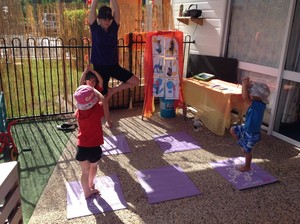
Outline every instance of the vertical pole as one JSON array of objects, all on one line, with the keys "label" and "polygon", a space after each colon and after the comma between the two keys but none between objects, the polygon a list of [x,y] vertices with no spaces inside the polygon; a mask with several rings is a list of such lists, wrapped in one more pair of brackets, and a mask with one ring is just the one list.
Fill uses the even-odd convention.
[{"label": "vertical pole", "polygon": [[[129,43],[128,47],[129,51],[129,71],[133,72],[132,71],[133,67],[133,61],[132,63],[133,59],[132,60],[133,56],[133,33],[129,33]],[[131,109],[134,107],[132,106],[133,100],[133,92],[131,87],[129,90],[129,109]]]}]

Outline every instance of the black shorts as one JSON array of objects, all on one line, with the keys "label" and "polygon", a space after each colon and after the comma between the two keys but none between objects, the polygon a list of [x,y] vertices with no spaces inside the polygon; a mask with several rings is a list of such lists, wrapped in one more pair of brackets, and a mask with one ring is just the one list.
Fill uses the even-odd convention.
[{"label": "black shorts", "polygon": [[85,161],[87,160],[92,163],[96,163],[97,162],[101,159],[102,155],[102,148],[100,146],[92,147],[87,147],[77,146],[77,150],[76,157],[75,157],[77,161]]},{"label": "black shorts", "polygon": [[108,90],[108,85],[110,78],[111,77],[119,81],[123,82],[127,82],[134,74],[131,72],[118,65],[108,66],[104,66],[94,65],[93,67],[95,71],[96,71],[99,73],[103,80],[103,90],[101,93],[104,95],[106,95]]}]

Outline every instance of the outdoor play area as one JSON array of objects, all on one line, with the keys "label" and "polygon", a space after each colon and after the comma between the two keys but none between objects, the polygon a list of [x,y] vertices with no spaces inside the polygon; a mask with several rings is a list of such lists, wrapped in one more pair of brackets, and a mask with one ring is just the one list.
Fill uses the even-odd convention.
[{"label": "outdoor play area", "polygon": [[[108,128],[103,124],[104,143],[102,147],[103,157],[99,162],[94,186],[101,192],[86,199],[81,186],[81,168],[76,158],[78,127],[74,118],[75,105],[73,94],[78,85],[82,72],[89,61],[91,45],[85,21],[90,0],[70,4],[60,1],[54,4],[38,4],[36,0],[25,6],[16,0],[8,1],[4,0],[0,5],[5,3],[10,13],[13,9],[15,17],[23,15],[22,9],[26,9],[27,23],[14,23],[0,39],[0,223],[52,224],[56,223],[163,224],[183,224],[250,223],[261,224],[272,223],[295,224],[300,222],[300,153],[299,148],[261,130],[261,139],[253,151],[252,170],[242,173],[238,169],[244,162],[244,154],[229,132],[229,127],[242,121],[245,114],[240,85],[231,80],[219,80],[212,74],[199,77],[206,80],[182,78],[185,71],[193,71],[188,65],[194,55],[189,54],[192,37],[172,28],[170,1],[162,1],[150,11],[141,1],[120,0],[124,24],[119,41],[120,64],[137,75],[141,81],[138,86],[115,94],[109,103],[113,126]],[[0,17],[1,31],[13,14],[5,13],[6,17]],[[201,56],[201,60],[212,59],[222,63],[224,58]],[[237,66],[237,60],[227,60],[229,70]],[[110,87],[118,85],[119,81],[111,80]],[[65,123],[72,124],[71,128],[61,128]],[[197,109],[206,108],[205,113],[198,113]],[[11,38],[11,33],[24,32]],[[167,31],[151,32],[153,30],[172,29]],[[156,19],[144,21],[147,16]],[[78,36],[71,36],[75,30]]]},{"label": "outdoor play area", "polygon": [[[24,223],[217,223],[244,223],[246,216],[248,223],[297,223],[299,216],[299,152],[287,143],[262,133],[262,141],[257,145],[253,161],[255,165],[253,172],[242,174],[234,170],[242,161],[242,153],[227,131],[224,136],[213,135],[204,125],[197,133],[193,127],[192,113],[186,121],[180,112],[173,118],[161,118],[159,107],[151,118],[142,120],[142,106],[131,109],[118,109],[111,112],[114,123],[113,129],[104,129],[105,143],[105,154],[99,165],[97,181],[101,194],[87,201],[83,200],[78,184],[80,179],[80,167],[75,158],[77,130],[66,132],[56,130],[61,121],[45,121],[15,125],[12,131],[18,149],[31,148],[31,152],[21,152],[18,160],[20,168],[21,195]],[[243,207],[246,201],[248,206],[247,210]]]}]

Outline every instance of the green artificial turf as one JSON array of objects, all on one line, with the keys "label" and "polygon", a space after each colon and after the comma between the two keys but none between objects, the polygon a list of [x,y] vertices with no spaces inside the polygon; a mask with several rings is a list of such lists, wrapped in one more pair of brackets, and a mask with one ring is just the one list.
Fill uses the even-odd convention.
[{"label": "green artificial turf", "polygon": [[[55,167],[60,156],[68,143],[71,132],[65,132],[57,130],[57,126],[63,122],[53,121],[38,121],[40,122],[24,123],[13,126],[11,131],[16,145],[20,153],[18,158],[20,174],[19,172],[20,181],[21,201],[23,220],[27,224],[43,191]],[[26,150],[30,149],[30,151]]]}]

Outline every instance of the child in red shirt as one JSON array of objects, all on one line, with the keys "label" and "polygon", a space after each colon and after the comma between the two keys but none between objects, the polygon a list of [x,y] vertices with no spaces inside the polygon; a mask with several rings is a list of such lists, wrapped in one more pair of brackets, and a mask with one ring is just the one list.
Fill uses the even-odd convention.
[{"label": "child in red shirt", "polygon": [[103,118],[105,105],[98,101],[105,101],[104,96],[91,86],[87,85],[80,85],[74,94],[74,97],[76,101],[77,109],[75,113],[75,117],[77,118],[79,129],[78,128],[77,147],[76,160],[79,161],[82,173],[81,178],[81,183],[83,190],[85,198],[87,198],[94,194],[98,194],[99,190],[95,189],[94,181],[97,171],[98,162],[101,158],[102,154],[102,150],[100,146],[104,143],[103,131],[102,129],[101,120],[102,116]]},{"label": "child in red shirt", "polygon": [[[103,80],[101,76],[94,70],[91,69],[89,64],[86,69],[83,73],[80,80],[80,85],[88,85],[94,88],[101,93],[103,90]],[[101,103],[106,104],[107,104],[106,108],[108,109],[106,110],[104,110],[104,114],[106,121],[105,125],[106,125],[107,128],[110,128],[112,126],[112,122],[110,118],[108,102],[106,100]]]}]

